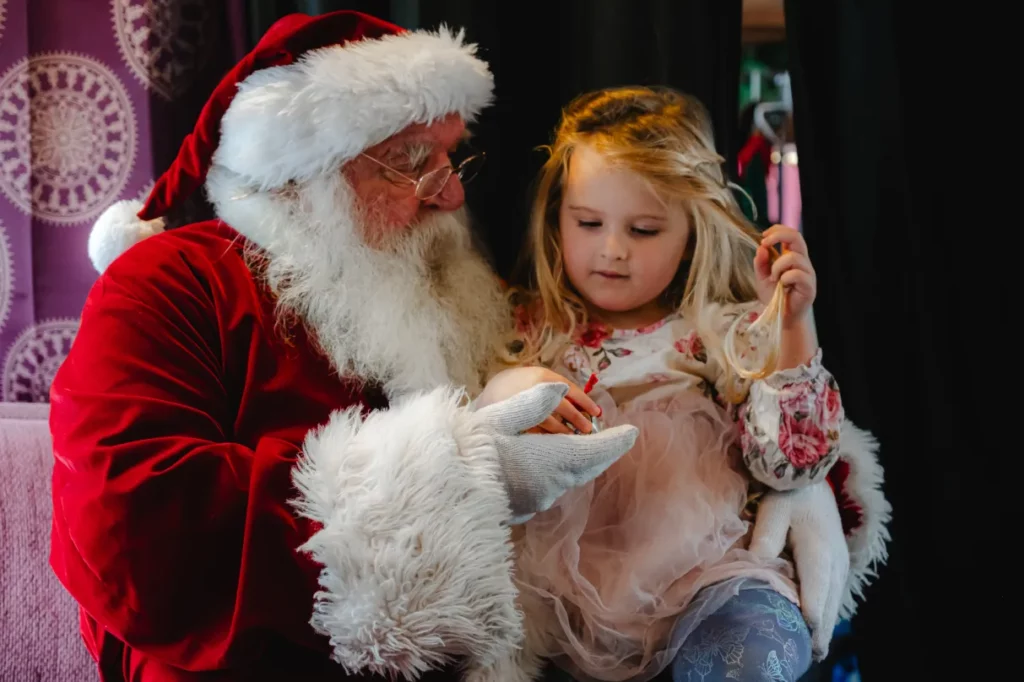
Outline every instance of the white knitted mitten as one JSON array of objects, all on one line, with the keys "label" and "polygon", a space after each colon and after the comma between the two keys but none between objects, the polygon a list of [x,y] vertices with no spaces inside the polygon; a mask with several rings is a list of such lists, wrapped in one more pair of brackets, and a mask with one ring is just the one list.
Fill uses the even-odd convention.
[{"label": "white knitted mitten", "polygon": [[782,551],[788,537],[798,578],[802,613],[811,631],[813,654],[819,661],[826,656],[835,626],[850,567],[850,555],[843,531],[837,503],[831,488],[827,482],[819,482],[798,490],[768,493],[759,504],[750,550],[755,555],[768,559],[778,557]]},{"label": "white knitted mitten", "polygon": [[548,418],[568,392],[569,386],[564,383],[543,383],[521,392],[503,401],[478,409],[476,415],[492,435],[501,466],[513,513],[512,524],[523,523],[537,513],[549,509],[559,497],[569,490],[591,481],[632,448],[639,433],[636,427],[624,425],[589,435],[531,434],[523,433]]}]

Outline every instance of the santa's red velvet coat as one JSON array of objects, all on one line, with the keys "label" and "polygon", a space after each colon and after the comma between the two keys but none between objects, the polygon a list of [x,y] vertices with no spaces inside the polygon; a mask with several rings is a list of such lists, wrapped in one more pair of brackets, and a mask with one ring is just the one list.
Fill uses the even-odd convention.
[{"label": "santa's red velvet coat", "polygon": [[[221,223],[209,222],[158,235],[130,250],[101,276],[89,294],[73,349],[53,381],[51,422],[55,451],[52,565],[61,581],[81,605],[83,633],[107,680],[344,680],[344,671],[330,659],[327,639],[316,634],[309,624],[319,567],[297,549],[314,530],[288,504],[296,495],[290,477],[305,436],[334,410],[355,405],[383,407],[381,394],[340,379],[298,326],[283,335],[269,295],[254,280],[242,256],[243,239]],[[188,673],[232,669],[220,674]]]}]

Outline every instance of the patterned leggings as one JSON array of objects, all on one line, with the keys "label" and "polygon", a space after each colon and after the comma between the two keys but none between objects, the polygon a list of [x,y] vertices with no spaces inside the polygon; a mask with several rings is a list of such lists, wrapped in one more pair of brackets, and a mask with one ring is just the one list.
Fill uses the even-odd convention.
[{"label": "patterned leggings", "polygon": [[[811,648],[810,634],[798,607],[770,588],[743,589],[697,627],[689,637],[668,670],[657,678],[657,682],[795,682],[810,668]],[[544,678],[546,682],[566,682],[570,679],[563,671],[551,669]]]},{"label": "patterned leggings", "polygon": [[744,682],[796,682],[809,668],[811,661],[811,646],[810,633],[798,607],[771,589],[758,588],[742,590],[702,623],[690,636],[671,666],[671,682],[725,682],[729,680]]}]

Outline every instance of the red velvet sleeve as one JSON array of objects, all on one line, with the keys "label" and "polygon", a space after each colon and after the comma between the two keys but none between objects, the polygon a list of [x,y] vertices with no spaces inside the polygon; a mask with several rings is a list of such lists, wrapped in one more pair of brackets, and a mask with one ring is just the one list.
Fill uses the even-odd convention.
[{"label": "red velvet sleeve", "polygon": [[294,439],[264,437],[251,448],[232,442],[231,429],[234,409],[221,358],[223,303],[215,303],[211,285],[190,266],[162,263],[157,278],[126,271],[101,277],[88,297],[77,338],[52,387],[51,427],[54,445],[52,568],[92,620],[129,645],[169,665],[195,671],[230,667],[234,661],[252,657],[268,640],[284,638],[300,646],[325,647],[308,626],[318,567],[295,550],[313,530],[294,515],[287,501],[294,496],[290,475],[298,451]]}]

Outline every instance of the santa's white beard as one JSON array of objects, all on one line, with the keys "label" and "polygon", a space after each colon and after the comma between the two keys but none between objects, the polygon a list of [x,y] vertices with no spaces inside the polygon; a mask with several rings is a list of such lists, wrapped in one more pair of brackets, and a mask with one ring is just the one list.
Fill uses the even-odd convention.
[{"label": "santa's white beard", "polygon": [[315,179],[301,186],[280,191],[243,194],[229,171],[215,167],[208,176],[207,189],[220,217],[260,248],[253,261],[261,264],[257,273],[277,296],[278,313],[302,320],[340,374],[382,385],[390,397],[451,383],[477,393],[486,366],[492,360],[508,324],[507,305],[491,269],[474,247],[462,212],[437,212],[372,248],[362,240],[369,217],[358,212],[354,195],[340,173]]}]

